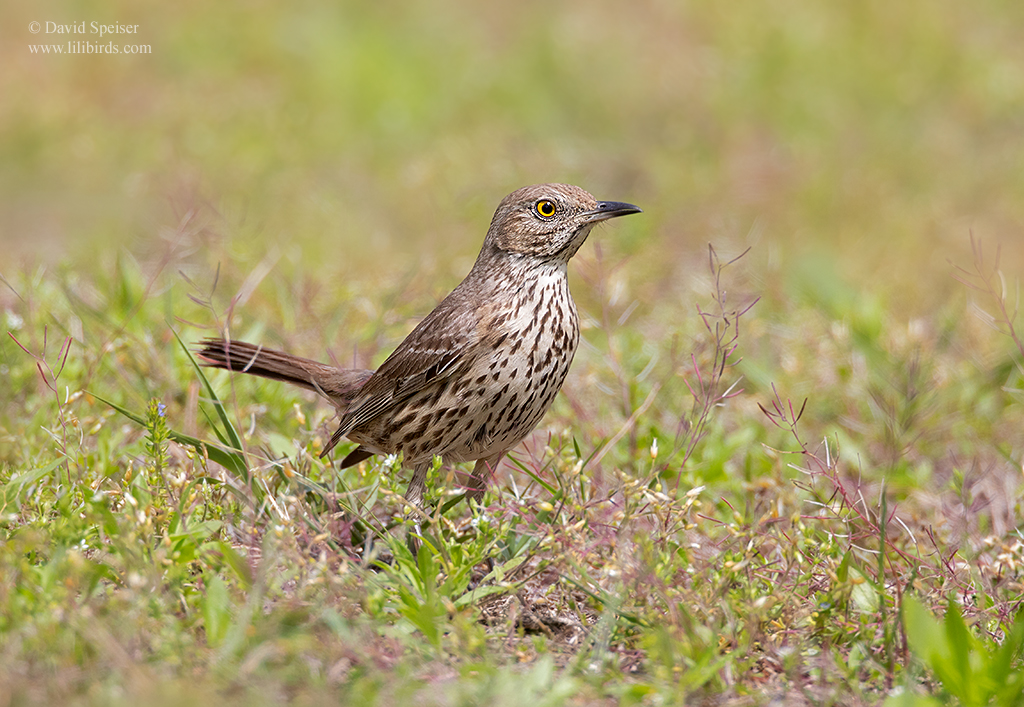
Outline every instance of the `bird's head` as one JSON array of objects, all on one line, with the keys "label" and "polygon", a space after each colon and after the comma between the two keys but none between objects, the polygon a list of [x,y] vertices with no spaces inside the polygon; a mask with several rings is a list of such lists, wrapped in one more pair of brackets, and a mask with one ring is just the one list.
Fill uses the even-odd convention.
[{"label": "bird's head", "polygon": [[523,187],[504,198],[495,212],[485,242],[485,251],[488,246],[504,252],[567,262],[578,250],[595,224],[606,219],[640,212],[640,208],[628,203],[596,200],[591,194],[576,186],[552,183]]}]

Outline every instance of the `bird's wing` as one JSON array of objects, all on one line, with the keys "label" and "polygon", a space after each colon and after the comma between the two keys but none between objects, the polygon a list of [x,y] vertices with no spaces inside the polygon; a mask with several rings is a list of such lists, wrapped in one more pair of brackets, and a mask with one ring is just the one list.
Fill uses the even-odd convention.
[{"label": "bird's wing", "polygon": [[395,405],[407,399],[430,384],[455,370],[455,365],[465,354],[460,348],[427,347],[423,348],[403,345],[388,359],[367,383],[359,397],[355,399],[341,419],[341,427],[344,434],[376,417]]},{"label": "bird's wing", "polygon": [[348,433],[400,404],[419,391],[459,370],[461,363],[474,354],[482,339],[480,323],[486,308],[459,306],[454,291],[416,327],[366,382],[341,417],[339,427],[320,456],[326,454]]}]

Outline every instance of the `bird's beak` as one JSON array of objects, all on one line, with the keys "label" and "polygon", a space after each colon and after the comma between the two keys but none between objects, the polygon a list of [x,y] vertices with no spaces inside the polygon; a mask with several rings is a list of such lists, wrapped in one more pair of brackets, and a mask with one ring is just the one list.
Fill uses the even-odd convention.
[{"label": "bird's beak", "polygon": [[601,221],[616,217],[637,213],[641,213],[641,209],[634,205],[624,202],[606,201],[598,202],[597,208],[584,214],[587,221],[592,223]]}]

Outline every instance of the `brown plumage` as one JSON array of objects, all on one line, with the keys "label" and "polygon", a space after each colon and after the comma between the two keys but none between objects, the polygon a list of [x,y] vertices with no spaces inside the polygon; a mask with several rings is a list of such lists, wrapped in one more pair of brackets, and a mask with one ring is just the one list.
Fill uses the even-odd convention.
[{"label": "brown plumage", "polygon": [[533,429],[550,406],[566,376],[579,340],[578,316],[568,288],[567,265],[597,222],[641,211],[631,204],[596,201],[588,192],[571,185],[545,184],[522,188],[504,198],[495,213],[480,253],[468,276],[418,324],[376,371],[341,369],[250,344],[222,339],[206,339],[197,353],[207,365],[293,383],[315,391],[329,399],[339,409],[340,423],[321,456],[326,455],[344,437],[360,445],[341,462],[342,469],[375,454],[403,453],[403,462],[414,469],[406,497],[419,504],[432,458],[438,454],[449,462],[476,461],[466,496],[480,501],[486,480],[503,456]]}]

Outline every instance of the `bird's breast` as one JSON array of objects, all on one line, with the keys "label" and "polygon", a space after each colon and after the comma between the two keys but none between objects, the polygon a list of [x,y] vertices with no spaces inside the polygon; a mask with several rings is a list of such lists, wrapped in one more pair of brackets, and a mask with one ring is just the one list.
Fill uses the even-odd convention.
[{"label": "bird's breast", "polygon": [[[438,453],[451,462],[474,460],[505,452],[529,434],[550,407],[567,374],[579,341],[578,314],[569,293],[565,272],[552,269],[519,279],[522,286],[492,293],[480,304],[475,345],[468,349],[451,372],[404,402],[388,419],[378,422],[372,435],[382,451],[404,451],[407,460],[417,464]],[[348,437],[365,445],[360,430]]]}]

